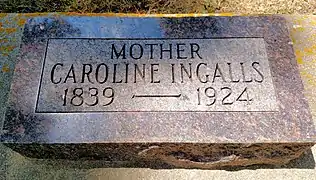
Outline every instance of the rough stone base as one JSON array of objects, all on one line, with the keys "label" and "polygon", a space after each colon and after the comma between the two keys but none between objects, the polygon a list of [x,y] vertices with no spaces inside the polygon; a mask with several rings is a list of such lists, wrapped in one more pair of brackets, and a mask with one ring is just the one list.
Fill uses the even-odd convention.
[{"label": "rough stone base", "polygon": [[105,161],[107,166],[118,167],[135,167],[158,168],[187,168],[210,169],[219,169],[225,167],[232,167],[247,166],[257,164],[264,164],[281,165],[286,164],[291,160],[295,159],[302,155],[305,151],[312,147],[313,143],[280,143],[274,144],[270,143],[254,144],[188,144],[166,143],[123,143],[121,144],[109,143],[107,144],[55,144],[51,145],[43,144],[4,144],[7,146],[27,157],[46,159],[91,160],[101,160]]}]

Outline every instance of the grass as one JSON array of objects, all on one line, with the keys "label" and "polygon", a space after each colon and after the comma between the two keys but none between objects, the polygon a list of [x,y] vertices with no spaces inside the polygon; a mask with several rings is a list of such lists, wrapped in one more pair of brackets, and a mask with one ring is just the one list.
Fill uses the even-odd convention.
[{"label": "grass", "polygon": [[316,14],[316,0],[0,0],[0,12],[7,13],[20,13],[43,12],[69,12],[92,13],[120,12],[121,13],[203,13],[226,12],[230,12],[246,14],[260,14],[264,13],[275,14]]}]

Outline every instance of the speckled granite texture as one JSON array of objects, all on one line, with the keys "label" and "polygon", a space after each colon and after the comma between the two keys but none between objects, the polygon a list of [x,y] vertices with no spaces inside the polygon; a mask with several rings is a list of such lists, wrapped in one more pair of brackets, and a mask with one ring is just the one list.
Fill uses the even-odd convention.
[{"label": "speckled granite texture", "polygon": [[[144,161],[152,159],[165,163],[173,167],[196,168],[215,168],[219,166],[233,166],[257,164],[281,164],[297,157],[312,145],[315,140],[314,127],[307,103],[303,95],[303,87],[284,18],[276,16],[244,17],[214,17],[192,18],[115,18],[93,17],[52,16],[50,17],[39,17],[28,20],[22,41],[20,59],[16,67],[4,128],[4,133],[1,137],[2,142],[25,155],[40,158],[68,158],[72,159],[81,158],[76,152],[86,152],[84,158],[104,158],[114,162],[119,161]],[[35,105],[47,39],[55,37],[69,38],[73,37],[96,38],[222,38],[245,37],[259,37],[264,38],[279,110],[275,112],[154,112],[105,113],[73,114],[35,113]],[[121,154],[101,154],[106,147],[118,152],[125,151]],[[147,151],[151,152],[150,157],[143,156]],[[49,156],[39,156],[38,151]]]}]

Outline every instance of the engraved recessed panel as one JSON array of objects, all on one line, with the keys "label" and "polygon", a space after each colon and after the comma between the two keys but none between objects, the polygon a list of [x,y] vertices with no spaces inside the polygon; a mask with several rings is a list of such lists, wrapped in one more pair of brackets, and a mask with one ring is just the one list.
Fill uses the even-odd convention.
[{"label": "engraved recessed panel", "polygon": [[265,47],[264,38],[225,38],[223,39],[49,39],[42,71],[41,83],[39,89],[36,112],[80,112],[153,111],[277,111],[278,108]]}]

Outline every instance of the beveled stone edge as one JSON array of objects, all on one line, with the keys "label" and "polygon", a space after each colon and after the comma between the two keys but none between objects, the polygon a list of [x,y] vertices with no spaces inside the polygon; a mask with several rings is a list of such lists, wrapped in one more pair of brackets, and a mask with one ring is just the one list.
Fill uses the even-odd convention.
[{"label": "beveled stone edge", "polygon": [[[180,168],[189,169],[195,168],[200,169],[228,169],[261,164],[262,165],[276,165],[278,166],[287,164],[292,160],[297,159],[314,145],[314,143],[256,143],[252,144],[236,143],[215,144],[199,143],[194,144],[188,143],[116,143],[101,144],[99,143],[63,144],[15,144],[5,143],[5,145],[20,153],[25,156],[32,158],[47,159],[56,159],[61,163],[66,162],[62,159],[69,159],[67,161],[83,161],[88,164],[95,164],[99,163],[98,167],[134,167],[160,169]],[[80,158],[79,154],[83,155]]]}]

